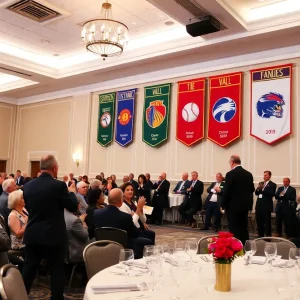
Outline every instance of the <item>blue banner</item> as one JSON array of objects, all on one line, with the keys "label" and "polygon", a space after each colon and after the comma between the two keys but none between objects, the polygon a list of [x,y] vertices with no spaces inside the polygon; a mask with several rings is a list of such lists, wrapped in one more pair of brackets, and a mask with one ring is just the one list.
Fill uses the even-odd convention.
[{"label": "blue banner", "polygon": [[132,90],[119,91],[117,94],[117,113],[116,122],[115,141],[120,145],[124,147],[130,143],[133,139],[133,133],[134,111],[134,102],[135,96],[137,89],[130,89]]}]

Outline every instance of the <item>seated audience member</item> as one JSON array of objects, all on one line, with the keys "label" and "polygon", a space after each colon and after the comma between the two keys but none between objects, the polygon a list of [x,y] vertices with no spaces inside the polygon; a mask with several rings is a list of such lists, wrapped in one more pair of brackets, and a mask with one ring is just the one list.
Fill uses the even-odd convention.
[{"label": "seated audience member", "polygon": [[112,188],[117,188],[118,187],[116,183],[116,177],[113,173],[111,176],[112,182]]},{"label": "seated audience member", "polygon": [[[131,215],[123,212],[119,210],[123,203],[123,193],[121,189],[115,187],[109,194],[108,198],[109,204],[106,208],[102,209],[98,209],[94,211],[94,216],[95,228],[102,227],[112,227],[116,228],[121,229],[127,232],[128,240],[128,248],[134,249],[135,258],[138,259],[143,257],[143,249],[145,245],[153,245],[153,243],[150,239],[144,238],[139,237],[140,232],[134,225]],[[145,201],[140,201],[137,205],[136,215],[139,215],[141,212]]]},{"label": "seated audience member", "polygon": [[95,179],[96,179],[102,182],[103,178],[99,175],[96,175]]},{"label": "seated audience member", "polygon": [[198,180],[198,173],[194,171],[194,172],[191,173],[192,178],[190,187],[188,188],[187,189],[187,193],[183,202],[179,207],[179,213],[181,214],[183,221],[187,221],[189,226],[192,226],[192,228],[196,228],[196,222],[193,217],[194,215],[197,211],[202,209],[202,201],[201,196],[203,192],[204,186],[203,182]]},{"label": "seated audience member", "polygon": [[[6,264],[10,263],[15,264],[16,261],[20,262],[20,266],[18,266],[18,267],[21,273],[23,265],[23,261],[21,261],[14,256],[13,258],[12,256],[12,260],[9,259],[7,251],[11,249],[11,241],[5,229],[5,225],[1,217],[0,219],[0,267],[1,267]],[[16,258],[16,260],[13,259]],[[1,296],[0,298],[1,300]]]},{"label": "seated audience member", "polygon": [[161,225],[163,214],[164,209],[169,208],[169,201],[168,197],[170,185],[170,183],[166,178],[166,174],[167,173],[163,172],[160,177],[158,181],[153,185],[154,193],[152,200],[152,204],[154,208],[152,214],[152,222],[153,222],[157,225]]},{"label": "seated audience member", "polygon": [[3,189],[3,192],[1,196],[0,197],[0,213],[4,218],[7,232],[9,232],[8,223],[8,217],[11,211],[12,210],[8,208],[8,197],[11,192],[15,191],[17,187],[14,179],[8,179],[4,181],[2,185]]},{"label": "seated audience member", "polygon": [[83,176],[82,178],[82,176],[78,176],[78,180],[77,183],[81,181],[82,181]]},{"label": "seated audience member", "polygon": [[108,196],[109,193],[112,189],[112,183],[108,182],[106,186],[105,186],[103,191],[104,193],[104,195]]},{"label": "seated audience member", "polygon": [[186,172],[182,174],[182,180],[178,182],[174,189],[173,188],[173,193],[176,194],[184,194],[185,196],[187,188],[189,187],[190,183],[188,180],[188,172],[187,174]]},{"label": "seated audience member", "polygon": [[126,174],[123,178],[123,183],[129,182],[129,178]]},{"label": "seated audience member", "polygon": [[28,214],[24,207],[25,207],[25,204],[23,196],[23,190],[17,190],[9,194],[8,201],[8,207],[11,211],[8,218],[8,225],[10,229],[11,247],[13,249],[21,249],[25,247],[23,243],[23,238],[27,223],[28,219]]},{"label": "seated audience member", "polygon": [[69,173],[69,179],[68,186],[70,186],[74,180],[75,183],[75,187],[77,184],[77,180],[75,178],[73,173]]},{"label": "seated audience member", "polygon": [[90,185],[90,183],[88,179],[88,177],[89,176],[86,175],[82,176],[82,181],[86,183],[88,185]]},{"label": "seated audience member", "polygon": [[86,210],[88,206],[87,202],[87,198],[88,186],[84,181],[81,181],[77,183],[77,193],[76,195],[77,197],[80,201],[81,206],[80,207],[80,213],[82,214],[86,213]]},{"label": "seated audience member", "polygon": [[139,200],[139,197],[143,197],[146,199],[147,205],[151,206],[151,186],[148,181],[147,183],[146,177],[142,174],[138,176],[138,187],[136,191],[136,195]]},{"label": "seated audience member", "polygon": [[88,198],[88,207],[86,211],[87,216],[86,217],[85,221],[88,227],[89,237],[90,239],[94,238],[94,229],[95,231],[94,222],[94,211],[97,209],[101,209],[106,207],[108,205],[104,202],[105,198],[103,193],[101,189],[92,189],[89,191]]},{"label": "seated audience member", "polygon": [[24,185],[33,179],[34,178],[30,177],[27,176],[24,180]]},{"label": "seated audience member", "polygon": [[64,175],[63,178],[63,183],[64,181],[67,187],[69,186],[69,181],[70,183],[68,175]]},{"label": "seated audience member", "polygon": [[[84,248],[89,244],[88,229],[87,225],[85,222],[86,214],[83,214],[79,217],[76,216],[71,212],[66,209],[64,211],[64,218],[65,220],[68,239],[68,246],[69,258],[71,262],[79,262],[83,261],[83,254]],[[78,211],[81,205],[79,200],[78,203]]]},{"label": "seated audience member", "polygon": [[101,171],[100,175],[104,180],[105,178],[103,171],[102,173]]},{"label": "seated audience member", "polygon": [[221,211],[220,211],[222,199],[222,190],[224,186],[223,177],[221,173],[217,173],[216,176],[216,182],[211,183],[211,184],[207,189],[208,196],[207,197],[205,201],[204,208],[206,212],[205,223],[204,227],[200,230],[208,230],[211,225],[211,217],[214,216],[214,229],[217,233],[221,225]]},{"label": "seated audience member", "polygon": [[129,176],[129,182],[133,184],[135,192],[137,191],[138,185],[137,181],[134,180],[134,174],[133,173],[129,173],[128,178]]},{"label": "seated audience member", "polygon": [[90,186],[90,190],[96,189],[100,189],[102,188],[102,184],[100,180],[96,179],[94,180],[93,181]]},{"label": "seated audience member", "polygon": [[10,175],[9,173],[8,179],[15,179],[15,176],[12,172]]},{"label": "seated audience member", "polygon": [[150,186],[150,189],[153,189],[153,184],[151,180],[150,179],[150,174],[149,173],[145,173],[145,175],[147,182]]},{"label": "seated audience member", "polygon": [[[134,199],[134,189],[133,185],[129,182],[123,184],[120,188],[122,190],[123,194],[123,203],[121,207],[120,206],[120,210],[131,215],[132,215],[133,222],[136,227],[140,229],[140,236],[142,237],[149,238],[154,244],[155,242],[155,232],[151,230],[149,230],[148,226],[146,223],[147,219],[142,209],[139,215],[136,213],[137,209],[137,203]],[[143,201],[145,204],[145,199],[142,195],[139,199],[139,201]]]}]

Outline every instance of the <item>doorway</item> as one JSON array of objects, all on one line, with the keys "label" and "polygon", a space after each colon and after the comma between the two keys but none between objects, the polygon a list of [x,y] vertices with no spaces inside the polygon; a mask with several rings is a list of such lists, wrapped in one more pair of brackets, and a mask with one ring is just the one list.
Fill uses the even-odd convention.
[{"label": "doorway", "polygon": [[0,160],[0,172],[6,172],[6,161],[4,160]]},{"label": "doorway", "polygon": [[36,178],[38,173],[39,171],[40,173],[40,161],[32,161],[30,162],[31,164],[31,176],[32,178]]}]

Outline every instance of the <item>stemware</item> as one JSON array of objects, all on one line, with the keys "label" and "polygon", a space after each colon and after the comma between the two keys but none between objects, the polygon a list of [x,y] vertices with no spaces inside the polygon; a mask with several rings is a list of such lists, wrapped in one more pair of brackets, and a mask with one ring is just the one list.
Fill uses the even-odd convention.
[{"label": "stemware", "polygon": [[246,266],[250,266],[252,262],[252,258],[256,252],[257,250],[256,242],[251,240],[247,240],[245,243],[244,249],[245,253],[245,264]]},{"label": "stemware", "polygon": [[186,253],[188,254],[190,258],[190,262],[196,262],[196,256],[198,248],[198,244],[196,239],[186,239],[185,248]]},{"label": "stemware", "polygon": [[291,248],[289,251],[289,260],[293,262],[293,265],[296,265],[296,262],[299,268],[300,265],[300,249],[298,248]]},{"label": "stemware", "polygon": [[125,282],[128,282],[128,275],[129,267],[128,262],[134,260],[134,253],[132,249],[121,249],[120,251],[119,258],[119,262],[123,264],[125,269]]},{"label": "stemware", "polygon": [[265,246],[264,247],[264,252],[268,260],[269,268],[269,270],[267,271],[271,272],[272,270],[272,260],[275,259],[275,258],[277,254],[277,247],[276,243],[272,242],[266,242]]}]

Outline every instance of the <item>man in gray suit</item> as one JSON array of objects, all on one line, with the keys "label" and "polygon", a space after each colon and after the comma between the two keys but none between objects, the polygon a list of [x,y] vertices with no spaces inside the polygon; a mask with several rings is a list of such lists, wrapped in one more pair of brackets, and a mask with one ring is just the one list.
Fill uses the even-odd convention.
[{"label": "man in gray suit", "polygon": [[179,181],[175,187],[173,191],[173,194],[181,194],[185,195],[187,191],[187,189],[190,185],[190,182],[188,180],[188,173],[184,172],[182,175],[182,181]]},{"label": "man in gray suit", "polygon": [[[87,244],[89,243],[88,228],[85,222],[86,214],[82,214],[79,218],[65,208],[64,212],[64,216],[66,225],[68,240],[68,244],[69,258],[72,263],[79,262],[83,262],[83,251]],[[79,211],[81,205],[79,201],[78,206]]]},{"label": "man in gray suit", "polygon": [[83,181],[81,181],[76,184],[77,189],[77,193],[76,195],[78,200],[81,205],[79,208],[79,210],[81,214],[85,214],[86,212],[87,206],[88,208],[87,199],[88,185]]},{"label": "man in gray suit", "polygon": [[6,229],[8,229],[8,217],[11,211],[8,207],[8,196],[9,194],[17,189],[16,182],[15,183],[14,179],[8,179],[4,181],[3,181],[2,185],[3,189],[3,192],[0,197],[0,214],[4,217]]}]

